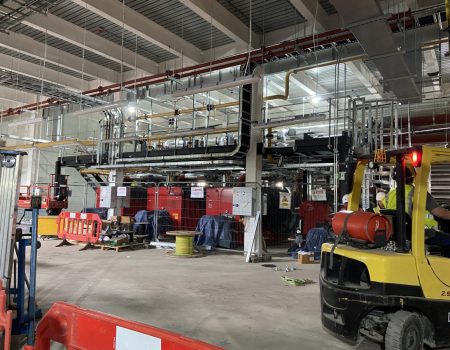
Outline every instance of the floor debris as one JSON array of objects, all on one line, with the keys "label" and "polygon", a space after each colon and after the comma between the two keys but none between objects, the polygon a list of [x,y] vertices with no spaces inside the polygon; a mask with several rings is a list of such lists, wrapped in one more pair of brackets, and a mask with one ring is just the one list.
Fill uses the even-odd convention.
[{"label": "floor debris", "polygon": [[306,285],[315,283],[315,282],[309,279],[299,279],[293,278],[286,276],[282,276],[281,279],[286,283],[293,286],[304,286]]}]

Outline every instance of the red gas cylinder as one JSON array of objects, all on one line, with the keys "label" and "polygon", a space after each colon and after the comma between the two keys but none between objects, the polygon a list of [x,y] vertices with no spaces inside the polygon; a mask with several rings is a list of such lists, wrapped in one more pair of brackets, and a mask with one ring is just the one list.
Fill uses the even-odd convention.
[{"label": "red gas cylinder", "polygon": [[380,240],[387,242],[392,234],[392,225],[388,218],[382,215],[368,212],[356,211],[357,212],[347,211],[342,211],[335,214],[332,220],[333,230],[337,236],[346,231],[350,237],[362,241],[373,243],[380,242]]}]

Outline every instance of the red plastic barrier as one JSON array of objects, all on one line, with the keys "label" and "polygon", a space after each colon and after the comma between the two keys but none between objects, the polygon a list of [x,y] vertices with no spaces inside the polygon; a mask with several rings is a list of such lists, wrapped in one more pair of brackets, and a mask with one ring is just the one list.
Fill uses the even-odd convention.
[{"label": "red plastic barrier", "polygon": [[50,342],[54,341],[63,344],[67,350],[120,350],[131,349],[136,350],[140,349],[159,350],[225,350],[216,346],[211,345],[167,331],[143,324],[126,320],[94,311],[84,309],[65,303],[59,302],[54,304],[37,326],[35,347],[29,346],[23,350],[50,350]]},{"label": "red plastic barrier", "polygon": [[3,350],[10,350],[11,341],[12,319],[12,310],[6,310],[6,304],[7,298],[5,290],[3,288],[3,284],[0,279],[0,331],[4,331],[4,341]]},{"label": "red plastic barrier", "polygon": [[88,243],[97,243],[99,239],[102,228],[102,221],[98,214],[92,213],[84,213],[62,212],[59,216],[57,224],[58,226],[58,236],[60,239],[71,240]]}]

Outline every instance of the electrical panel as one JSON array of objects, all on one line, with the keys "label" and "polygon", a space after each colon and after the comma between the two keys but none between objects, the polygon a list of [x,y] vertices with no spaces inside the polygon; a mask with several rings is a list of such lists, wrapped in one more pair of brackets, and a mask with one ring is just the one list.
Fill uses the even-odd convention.
[{"label": "electrical panel", "polygon": [[255,195],[254,188],[250,187],[234,187],[233,190],[233,202],[232,213],[233,215],[248,216],[253,216],[253,206]]},{"label": "electrical panel", "polygon": [[130,204],[130,187],[100,186],[99,207],[102,208],[129,208]]},{"label": "electrical panel", "polygon": [[100,208],[111,208],[116,207],[116,199],[117,201],[116,192],[116,187],[108,186],[101,186],[100,189],[100,200],[99,205],[100,203]]}]

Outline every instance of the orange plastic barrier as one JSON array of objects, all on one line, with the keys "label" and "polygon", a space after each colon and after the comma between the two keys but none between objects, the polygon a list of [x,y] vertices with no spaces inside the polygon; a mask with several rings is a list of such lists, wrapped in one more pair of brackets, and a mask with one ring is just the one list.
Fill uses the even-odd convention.
[{"label": "orange plastic barrier", "polygon": [[62,212],[59,216],[57,224],[58,228],[58,236],[60,239],[71,240],[88,243],[97,243],[99,239],[102,228],[102,221],[98,214],[90,213],[84,213]]},{"label": "orange plastic barrier", "polygon": [[3,350],[10,350],[11,341],[12,321],[12,310],[6,311],[6,304],[7,298],[5,290],[3,288],[3,284],[0,279],[0,331],[4,331],[4,341]]},{"label": "orange plastic barrier", "polygon": [[141,349],[156,350],[224,350],[224,349],[196,340],[184,337],[180,335],[143,324],[122,319],[105,314],[80,308],[76,306],[60,302],[56,302],[39,323],[37,328],[35,346],[27,346],[23,350],[50,350],[51,341],[57,342],[64,345],[67,350],[125,350],[130,349],[137,350]]}]

